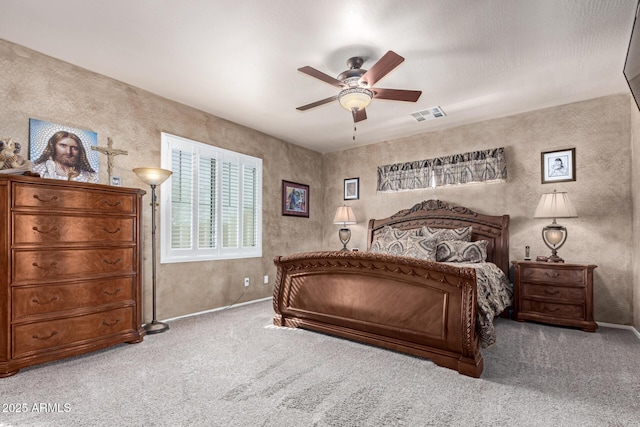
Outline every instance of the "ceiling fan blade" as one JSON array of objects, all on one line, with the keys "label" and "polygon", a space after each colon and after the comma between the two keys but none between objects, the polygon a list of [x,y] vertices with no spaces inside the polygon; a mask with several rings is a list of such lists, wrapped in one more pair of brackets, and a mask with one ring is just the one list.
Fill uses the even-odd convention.
[{"label": "ceiling fan blade", "polygon": [[354,123],[356,123],[364,120],[367,119],[367,116],[365,108],[361,108],[361,109],[355,111],[354,118]]},{"label": "ceiling fan blade", "polygon": [[300,107],[297,107],[297,110],[303,111],[322,105],[326,104],[335,100],[339,97],[333,96],[328,98],[311,103]]},{"label": "ceiling fan blade", "polygon": [[392,100],[397,101],[416,102],[422,94],[422,91],[410,90],[386,89],[380,88],[373,88],[371,89],[374,93],[374,98]]},{"label": "ceiling fan blade", "polygon": [[404,58],[392,51],[389,51],[379,60],[360,78],[359,82],[367,85],[370,87],[372,86],[386,75],[404,61]]},{"label": "ceiling fan blade", "polygon": [[334,78],[320,71],[309,66],[305,66],[298,69],[298,71],[302,72],[312,77],[316,78],[329,84],[341,88],[345,86],[341,81]]}]

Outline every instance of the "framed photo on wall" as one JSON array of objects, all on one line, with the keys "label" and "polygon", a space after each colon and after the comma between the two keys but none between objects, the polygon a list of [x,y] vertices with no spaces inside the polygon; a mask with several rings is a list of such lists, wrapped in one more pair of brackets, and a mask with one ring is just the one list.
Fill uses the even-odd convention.
[{"label": "framed photo on wall", "polygon": [[344,180],[344,200],[355,200],[359,199],[359,178],[350,178]]},{"label": "framed photo on wall", "polygon": [[283,180],[282,183],[282,216],[288,216],[309,217],[309,185],[301,184]]},{"label": "framed photo on wall", "polygon": [[545,152],[541,153],[542,184],[571,181],[576,181],[576,173],[575,148],[562,150]]}]

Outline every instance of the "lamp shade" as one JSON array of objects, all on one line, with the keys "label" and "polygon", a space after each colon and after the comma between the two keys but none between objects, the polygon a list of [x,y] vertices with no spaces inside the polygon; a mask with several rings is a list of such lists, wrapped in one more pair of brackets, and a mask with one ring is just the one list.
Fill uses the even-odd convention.
[{"label": "lamp shade", "polygon": [[363,109],[367,107],[371,101],[374,95],[372,91],[368,89],[359,87],[351,87],[341,91],[338,96],[340,105],[344,108],[350,111]]},{"label": "lamp shade", "polygon": [[350,224],[356,224],[356,219],[351,207],[347,206],[342,206],[337,209],[336,214],[334,218],[334,224],[341,224],[345,225]]},{"label": "lamp shade", "polygon": [[553,193],[549,193],[543,194],[535,211],[534,218],[569,218],[578,217],[577,212],[568,195],[566,192],[558,192],[554,189]]},{"label": "lamp shade", "polygon": [[149,167],[145,167],[141,168],[136,168],[132,171],[144,182],[149,185],[159,185],[163,183],[173,173],[170,171],[165,169]]}]

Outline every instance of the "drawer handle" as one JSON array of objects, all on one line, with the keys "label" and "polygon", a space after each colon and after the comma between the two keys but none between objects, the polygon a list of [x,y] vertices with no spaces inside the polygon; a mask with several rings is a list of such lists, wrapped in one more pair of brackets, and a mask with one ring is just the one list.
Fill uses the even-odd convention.
[{"label": "drawer handle", "polygon": [[115,261],[111,261],[106,259],[103,259],[103,262],[109,264],[109,265],[113,265],[118,264],[121,260],[121,258],[117,258]]},{"label": "drawer handle", "polygon": [[32,265],[33,266],[37,268],[43,269],[47,269],[52,268],[57,266],[57,262],[53,262],[48,266],[39,266],[37,262],[33,262]]},{"label": "drawer handle", "polygon": [[103,202],[103,204],[104,204],[111,207],[115,207],[120,205],[123,203],[120,201],[118,201],[114,203],[110,202],[110,201],[105,199]]},{"label": "drawer handle", "polygon": [[104,293],[110,296],[114,296],[118,294],[121,290],[121,288],[117,288],[115,291],[111,292],[107,291],[108,290],[103,290],[103,294]]},{"label": "drawer handle", "polygon": [[117,233],[121,230],[120,227],[118,227],[113,231],[112,231],[106,228],[108,227],[103,227],[103,231],[107,232],[105,233],[113,234]]},{"label": "drawer handle", "polygon": [[556,295],[561,291],[557,290],[551,290],[545,289],[544,292],[545,294],[550,295]]},{"label": "drawer handle", "polygon": [[36,194],[32,197],[42,202],[49,202],[57,200],[59,198],[56,196],[52,196],[51,198],[47,199],[37,194]]},{"label": "drawer handle", "polygon": [[32,335],[33,340],[34,339],[41,340],[47,340],[51,338],[56,335],[57,335],[57,331],[54,330],[49,336],[45,337],[40,337],[37,335]]},{"label": "drawer handle", "polygon": [[114,326],[120,322],[120,319],[116,319],[114,322],[110,323],[108,323],[105,319],[102,323],[102,325],[109,327],[113,327]]},{"label": "drawer handle", "polygon": [[557,278],[561,275],[560,274],[559,272],[551,272],[545,271],[545,275],[551,278]]},{"label": "drawer handle", "polygon": [[560,311],[560,308],[556,307],[550,308],[545,305],[544,308],[544,310],[548,312],[553,313]]},{"label": "drawer handle", "polygon": [[58,230],[57,227],[54,226],[54,227],[47,231],[38,229],[37,225],[36,227],[35,225],[32,229],[37,232],[38,232],[42,234],[48,234],[50,233]]},{"label": "drawer handle", "polygon": [[57,300],[59,298],[55,295],[51,297],[49,301],[41,302],[36,298],[34,298],[33,297],[32,302],[40,305],[46,305],[51,303]]}]

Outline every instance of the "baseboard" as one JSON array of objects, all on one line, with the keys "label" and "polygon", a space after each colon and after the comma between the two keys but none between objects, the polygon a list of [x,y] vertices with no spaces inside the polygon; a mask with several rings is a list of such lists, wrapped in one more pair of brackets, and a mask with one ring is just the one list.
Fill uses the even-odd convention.
[{"label": "baseboard", "polygon": [[[163,322],[169,322],[180,319],[220,311],[243,306],[246,305],[267,301],[272,299],[272,297],[266,297],[261,299],[253,300],[237,304],[233,304],[228,306],[220,307],[199,312],[184,315],[163,320]],[[631,330],[638,339],[640,339],[640,332],[631,325],[625,325],[615,324],[603,322],[596,322],[598,326],[611,328],[626,329]]]},{"label": "baseboard", "polygon": [[596,322],[599,326],[611,328],[627,329],[632,331],[636,336],[639,340],[640,338],[640,332],[630,325],[624,325],[614,324],[603,322]]},{"label": "baseboard", "polygon": [[254,300],[249,301],[237,304],[233,304],[228,306],[220,307],[199,312],[184,315],[163,320],[163,322],[169,322],[180,319],[204,314],[209,313],[240,307],[246,305],[267,301],[272,299],[272,297],[265,297],[265,298]]}]

